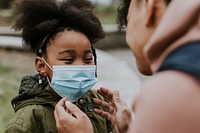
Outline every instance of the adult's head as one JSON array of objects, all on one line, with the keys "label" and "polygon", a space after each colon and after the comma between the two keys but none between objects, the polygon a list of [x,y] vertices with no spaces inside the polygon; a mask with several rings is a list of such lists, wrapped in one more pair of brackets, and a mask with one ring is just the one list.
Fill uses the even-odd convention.
[{"label": "adult's head", "polygon": [[118,15],[119,29],[123,28],[124,23],[127,27],[126,28],[126,40],[129,46],[132,50],[136,58],[137,66],[140,72],[146,75],[148,75],[152,74],[149,63],[148,62],[143,53],[143,49],[145,45],[153,33],[159,23],[161,18],[165,11],[167,6],[170,2],[172,0],[123,0],[122,3],[119,8],[118,13],[119,11]]},{"label": "adult's head", "polygon": [[65,65],[92,65],[96,64],[96,55],[95,50],[92,45],[105,36],[105,35],[100,22],[98,18],[93,14],[93,7],[91,2],[87,0],[66,0],[61,3],[57,3],[53,0],[16,0],[16,5],[22,14],[13,27],[17,30],[21,30],[24,43],[24,45],[36,54],[35,66],[40,75],[47,76],[51,80],[53,74],[52,69],[51,71],[52,66]]}]

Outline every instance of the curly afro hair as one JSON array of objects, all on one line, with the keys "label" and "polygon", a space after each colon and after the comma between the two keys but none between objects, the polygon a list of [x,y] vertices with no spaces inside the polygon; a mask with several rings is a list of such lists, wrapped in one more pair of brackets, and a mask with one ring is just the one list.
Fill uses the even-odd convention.
[{"label": "curly afro hair", "polygon": [[59,29],[65,27],[70,27],[71,29],[75,29],[81,32],[87,36],[92,44],[96,43],[100,39],[104,38],[105,34],[99,20],[93,13],[93,6],[91,2],[86,0],[66,0],[59,3],[54,0],[15,0],[14,4],[15,4],[18,10],[20,11],[21,15],[18,19],[13,27],[17,31],[22,31],[22,37],[24,42],[24,46],[28,48],[36,54],[38,54],[43,41],[49,34],[54,33]]}]

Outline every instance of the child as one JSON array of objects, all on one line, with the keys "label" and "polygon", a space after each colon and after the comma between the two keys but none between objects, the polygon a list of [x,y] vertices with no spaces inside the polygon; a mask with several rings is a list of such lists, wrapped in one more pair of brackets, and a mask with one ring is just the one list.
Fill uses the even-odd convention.
[{"label": "child", "polygon": [[16,0],[16,5],[22,14],[14,26],[15,30],[22,30],[22,37],[26,46],[36,54],[35,67],[39,74],[32,76],[28,76],[23,78],[20,86],[19,95],[12,99],[12,104],[15,111],[15,115],[7,125],[6,128],[5,133],[15,132],[16,133],[57,133],[56,125],[54,117],[54,107],[59,100],[63,97],[65,97],[71,102],[75,104],[88,116],[93,126],[95,133],[108,133],[112,132],[112,127],[110,123],[93,112],[95,108],[101,108],[93,104],[92,99],[95,98],[102,99],[102,97],[95,92],[89,89],[97,82],[96,73],[96,55],[94,47],[93,49],[93,44],[104,37],[105,35],[99,20],[93,13],[93,7],[90,1],[84,0],[68,0],[61,3],[57,3],[52,0]]}]

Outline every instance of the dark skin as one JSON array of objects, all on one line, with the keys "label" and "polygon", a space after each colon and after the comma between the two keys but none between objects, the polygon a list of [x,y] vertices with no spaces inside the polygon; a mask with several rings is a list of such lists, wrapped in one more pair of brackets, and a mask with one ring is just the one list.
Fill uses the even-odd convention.
[{"label": "dark skin", "polygon": [[[46,76],[48,77],[50,81],[51,81],[53,74],[52,70],[53,66],[78,65],[94,65],[94,60],[93,53],[91,48],[91,44],[88,38],[82,33],[75,31],[71,30],[69,31],[65,30],[64,32],[57,33],[49,42],[46,49],[46,55],[43,56],[43,60],[41,57],[36,57],[35,62],[35,66],[37,70],[41,75]],[[49,85],[47,89],[47,90],[51,92],[57,99],[61,99],[61,97],[57,94],[55,92]],[[46,64],[48,62],[49,66]]]}]

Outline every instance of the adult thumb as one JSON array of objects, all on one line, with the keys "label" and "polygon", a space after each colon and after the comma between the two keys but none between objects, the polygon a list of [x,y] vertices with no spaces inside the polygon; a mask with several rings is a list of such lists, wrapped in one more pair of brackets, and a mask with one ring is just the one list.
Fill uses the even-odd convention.
[{"label": "adult thumb", "polygon": [[113,93],[113,101],[116,105],[117,104],[120,102],[121,102],[120,95],[119,94],[119,90],[115,90]]},{"label": "adult thumb", "polygon": [[119,90],[117,90],[113,92],[113,101],[114,103],[117,108],[117,110],[122,110],[128,108],[127,104],[121,99],[119,92]]}]

